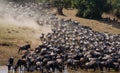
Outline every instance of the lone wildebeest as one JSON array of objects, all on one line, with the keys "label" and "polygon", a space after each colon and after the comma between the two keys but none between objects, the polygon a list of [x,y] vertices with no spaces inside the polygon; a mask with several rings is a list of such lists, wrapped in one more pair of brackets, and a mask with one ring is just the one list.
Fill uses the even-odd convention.
[{"label": "lone wildebeest", "polygon": [[14,58],[12,57],[10,57],[8,61],[8,71],[10,71],[11,67],[12,67],[14,62]]},{"label": "lone wildebeest", "polygon": [[29,50],[27,49],[31,48],[30,44],[26,44],[28,45],[21,46],[18,51],[18,55],[21,51],[22,54],[22,50]]}]

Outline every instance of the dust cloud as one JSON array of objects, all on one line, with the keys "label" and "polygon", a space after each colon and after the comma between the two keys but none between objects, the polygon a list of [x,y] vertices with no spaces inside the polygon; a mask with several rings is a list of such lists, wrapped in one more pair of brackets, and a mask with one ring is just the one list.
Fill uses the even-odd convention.
[{"label": "dust cloud", "polygon": [[[32,3],[19,4],[12,2],[5,2],[4,0],[0,0],[0,25],[7,24],[11,25],[15,25],[19,26],[32,28],[36,30],[40,30],[47,33],[48,32],[52,31],[51,30],[50,28],[52,27],[48,25],[43,25],[46,24],[48,24],[46,23],[50,20],[47,20],[49,16],[47,12],[49,12],[49,8],[48,10],[46,10],[43,8],[41,3],[38,4]],[[40,23],[42,24],[38,24],[38,22]]]}]

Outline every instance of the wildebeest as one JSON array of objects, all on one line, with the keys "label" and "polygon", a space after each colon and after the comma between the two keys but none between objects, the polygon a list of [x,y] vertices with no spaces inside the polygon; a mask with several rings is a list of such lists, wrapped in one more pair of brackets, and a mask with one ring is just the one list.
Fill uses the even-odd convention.
[{"label": "wildebeest", "polygon": [[8,61],[8,71],[10,71],[11,67],[12,67],[14,62],[14,58],[12,57],[10,57]]},{"label": "wildebeest", "polygon": [[41,34],[40,36],[40,40],[43,41],[44,41],[44,34]]},{"label": "wildebeest", "polygon": [[23,50],[29,50],[27,49],[31,48],[30,44],[26,44],[28,45],[21,46],[18,51],[18,54],[23,52],[21,51]]},{"label": "wildebeest", "polygon": [[119,63],[118,62],[114,62],[113,59],[111,60],[107,60],[106,63],[106,67],[108,70],[109,72],[111,69],[111,68],[115,70],[115,71],[119,71]]},{"label": "wildebeest", "polygon": [[17,67],[18,68],[22,69],[23,67],[27,69],[27,64],[25,59],[19,59],[16,64],[15,67],[15,71],[17,71]]}]

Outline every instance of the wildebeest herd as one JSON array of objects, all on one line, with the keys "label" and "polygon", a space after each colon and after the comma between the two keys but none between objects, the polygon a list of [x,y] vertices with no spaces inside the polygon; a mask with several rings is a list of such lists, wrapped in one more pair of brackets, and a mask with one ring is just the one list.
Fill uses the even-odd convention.
[{"label": "wildebeest herd", "polygon": [[[18,61],[14,68],[15,68],[15,72],[18,68],[19,67],[24,66],[27,71],[33,71],[37,70],[43,73],[50,73],[55,71],[55,69],[56,69],[61,72],[63,71],[65,66],[67,66],[67,68],[75,70],[80,69],[86,70],[90,69],[94,69],[92,70],[95,71],[99,69],[101,71],[107,70],[109,71],[113,70],[118,71],[120,70],[120,35],[118,34],[109,34],[107,33],[94,31],[90,28],[89,27],[80,25],[81,24],[76,21],[74,21],[70,19],[67,20],[63,19],[58,19],[55,14],[50,14],[52,13],[46,14],[50,17],[47,18],[46,24],[48,24],[52,26],[52,32],[45,35],[46,34],[42,34],[41,38],[40,36],[40,41],[43,43],[41,44],[33,50],[28,49],[22,56]],[[45,24],[41,21],[39,21],[40,24]],[[30,48],[30,45],[28,44],[29,46],[26,48]],[[19,48],[22,50],[24,47]]]},{"label": "wildebeest herd", "polygon": [[19,65],[24,65],[28,71],[32,71],[37,70],[41,71],[42,73],[45,72],[49,73],[50,72],[54,72],[55,70],[56,69],[60,71],[61,73],[65,66],[66,66],[70,69],[76,70],[77,69],[86,69],[84,70],[93,69],[93,71],[95,71],[99,69],[101,71],[107,70],[109,71],[113,70],[118,71],[120,70],[120,35],[118,34],[110,34],[102,32],[98,32],[94,31],[90,28],[85,26],[81,26],[78,22],[70,20],[60,19],[62,20],[56,21],[60,23],[56,24],[53,24],[54,28],[52,29],[52,33],[49,33],[45,35],[43,33],[40,39],[43,42],[39,46],[34,49],[36,50],[28,50],[24,53],[22,57],[18,62],[15,67],[16,70]]}]

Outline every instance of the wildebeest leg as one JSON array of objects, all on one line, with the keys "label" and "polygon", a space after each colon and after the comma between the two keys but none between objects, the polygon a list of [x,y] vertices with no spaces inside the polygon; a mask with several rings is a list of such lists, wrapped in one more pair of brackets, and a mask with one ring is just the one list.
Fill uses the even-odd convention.
[{"label": "wildebeest leg", "polygon": [[44,72],[42,66],[40,70],[41,72],[42,73]]},{"label": "wildebeest leg", "polygon": [[18,55],[21,51],[21,48],[19,48],[18,53]]},{"label": "wildebeest leg", "polygon": [[99,66],[101,72],[102,70],[103,72],[103,67],[101,66]]},{"label": "wildebeest leg", "polygon": [[62,72],[62,65],[60,63],[57,68],[59,71],[60,72]]},{"label": "wildebeest leg", "polygon": [[78,70],[78,64],[75,65],[75,70]]},{"label": "wildebeest leg", "polygon": [[8,71],[10,71],[11,67],[11,65],[8,65]]},{"label": "wildebeest leg", "polygon": [[97,66],[96,65],[93,65],[94,71],[95,73]]},{"label": "wildebeest leg", "polygon": [[85,70],[88,71],[89,70],[88,67],[85,67]]},{"label": "wildebeest leg", "polygon": [[96,69],[94,66],[94,71],[95,73]]},{"label": "wildebeest leg", "polygon": [[14,69],[16,71],[18,70],[16,69],[20,66],[16,65]]},{"label": "wildebeest leg", "polygon": [[110,67],[108,67],[108,71],[110,71]]},{"label": "wildebeest leg", "polygon": [[75,70],[75,64],[74,63],[72,67],[74,68],[71,69]]},{"label": "wildebeest leg", "polygon": [[118,72],[119,70],[119,65],[115,67],[115,71]]},{"label": "wildebeest leg", "polygon": [[81,69],[83,69],[82,63],[79,63],[80,70]]},{"label": "wildebeest leg", "polygon": [[70,69],[70,64],[68,62],[67,67],[67,69]]},{"label": "wildebeest leg", "polygon": [[72,69],[75,70],[76,68],[75,63],[72,64]]},{"label": "wildebeest leg", "polygon": [[27,62],[27,70],[29,73],[30,69],[30,62]]},{"label": "wildebeest leg", "polygon": [[18,70],[19,72],[20,73],[22,72],[22,66],[20,64],[18,68],[20,69]]},{"label": "wildebeest leg", "polygon": [[52,67],[52,70],[54,73],[55,69],[54,64]]},{"label": "wildebeest leg", "polygon": [[24,68],[28,70],[27,64],[22,65],[24,66]]},{"label": "wildebeest leg", "polygon": [[78,67],[78,63],[75,63],[75,70],[78,70],[79,66]]},{"label": "wildebeest leg", "polygon": [[66,69],[65,68],[64,64],[62,64],[62,70]]},{"label": "wildebeest leg", "polygon": [[60,72],[62,72],[62,66],[60,66],[59,69]]}]

